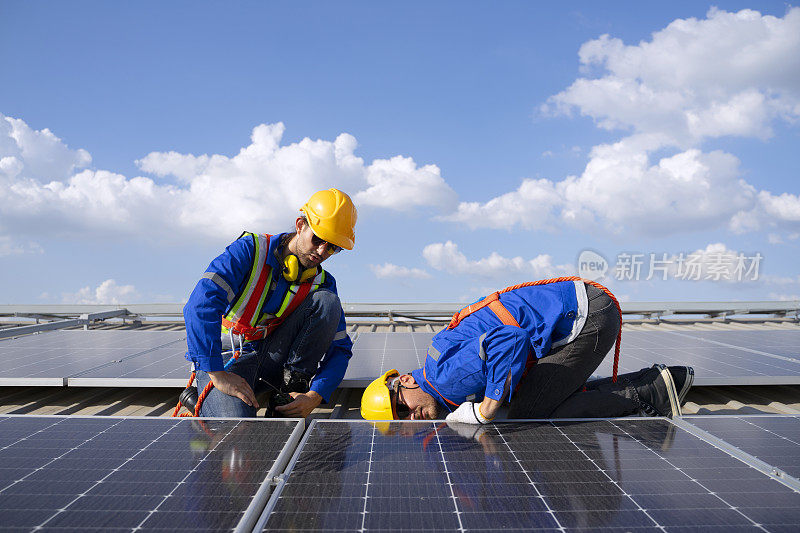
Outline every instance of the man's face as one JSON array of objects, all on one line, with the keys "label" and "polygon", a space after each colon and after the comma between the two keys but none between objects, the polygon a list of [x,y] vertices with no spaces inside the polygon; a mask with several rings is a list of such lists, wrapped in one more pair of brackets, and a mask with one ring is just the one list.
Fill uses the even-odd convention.
[{"label": "man's face", "polygon": [[312,268],[317,266],[330,257],[337,250],[334,246],[319,238],[314,234],[309,224],[305,223],[302,218],[298,218],[296,223],[297,235],[296,245],[294,252],[304,269]]},{"label": "man's face", "polygon": [[409,414],[401,419],[414,420],[433,420],[439,418],[439,405],[433,397],[422,390],[410,374],[405,374],[399,377],[399,385],[397,395],[397,405],[401,411],[404,406],[408,408]]}]

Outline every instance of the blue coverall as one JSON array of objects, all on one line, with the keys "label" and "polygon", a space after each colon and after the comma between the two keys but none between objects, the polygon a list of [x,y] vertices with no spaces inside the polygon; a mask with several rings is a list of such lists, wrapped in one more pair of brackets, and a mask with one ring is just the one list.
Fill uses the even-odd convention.
[{"label": "blue coverall", "polygon": [[582,282],[565,281],[543,285],[520,288],[500,294],[500,301],[521,326],[504,325],[489,307],[485,307],[464,318],[455,328],[443,330],[434,336],[423,367],[410,372],[422,389],[451,411],[465,401],[480,402],[485,397],[500,401],[503,396],[509,379],[508,390],[513,391],[522,377],[529,357],[540,358],[548,354],[552,347],[572,341],[582,329],[586,314],[586,291]]},{"label": "blue coverall", "polygon": [[[184,309],[188,350],[185,358],[194,363],[195,369],[209,372],[223,370],[221,334],[221,318],[228,312],[233,301],[229,288],[234,295],[240,292],[247,281],[252,264],[255,249],[251,237],[242,237],[233,242],[225,251],[211,262],[205,272],[217,274],[223,281],[222,285],[207,277],[201,278],[192,292]],[[318,392],[326,403],[344,377],[349,359],[352,355],[352,342],[346,332],[345,316],[342,310],[334,340],[320,362],[320,367],[310,383],[310,390]],[[275,286],[262,308],[262,312],[274,314],[279,308],[290,285],[279,273],[272,276]],[[271,236],[267,259],[274,272],[280,273],[283,269],[276,250],[285,234]],[[319,287],[337,293],[335,278],[326,271],[325,282]],[[248,345],[257,350],[259,341],[254,341]]]}]

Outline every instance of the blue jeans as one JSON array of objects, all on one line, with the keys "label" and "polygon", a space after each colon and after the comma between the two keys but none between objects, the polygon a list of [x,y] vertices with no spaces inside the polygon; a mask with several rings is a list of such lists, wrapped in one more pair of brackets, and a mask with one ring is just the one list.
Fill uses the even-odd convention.
[{"label": "blue jeans", "polygon": [[[321,289],[310,293],[299,307],[292,312],[280,326],[265,339],[246,345],[241,356],[225,369],[246,379],[257,395],[272,389],[259,379],[260,377],[279,389],[283,384],[283,369],[287,368],[310,375],[316,374],[319,363],[329,348],[337,331],[341,313],[341,304],[337,295],[330,291]],[[209,417],[254,417],[257,410],[236,397],[225,394],[213,387],[202,404],[200,414]],[[211,377],[204,371],[197,371],[196,376],[198,391],[202,392]],[[223,354],[226,363],[233,354],[229,351]],[[230,343],[223,338],[223,346]]]}]

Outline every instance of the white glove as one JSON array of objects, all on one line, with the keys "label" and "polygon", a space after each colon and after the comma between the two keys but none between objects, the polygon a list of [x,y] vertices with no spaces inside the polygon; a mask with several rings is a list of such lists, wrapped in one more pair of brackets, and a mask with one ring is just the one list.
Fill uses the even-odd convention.
[{"label": "white glove", "polygon": [[457,422],[469,424],[486,424],[490,422],[490,420],[484,417],[480,412],[479,405],[472,402],[463,402],[457,409],[446,416],[445,420],[448,422]]},{"label": "white glove", "polygon": [[476,424],[467,424],[459,422],[452,422],[448,421],[446,426],[463,438],[480,442],[482,436],[489,430],[484,425]]}]

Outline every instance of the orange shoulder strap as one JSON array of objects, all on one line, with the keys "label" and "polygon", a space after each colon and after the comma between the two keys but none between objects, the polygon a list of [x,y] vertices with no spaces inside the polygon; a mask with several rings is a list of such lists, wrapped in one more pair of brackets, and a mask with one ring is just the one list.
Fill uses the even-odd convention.
[{"label": "orange shoulder strap", "polygon": [[487,306],[493,311],[504,324],[520,327],[515,319],[499,300],[500,294],[525,287],[536,286],[565,281],[580,281],[598,288],[607,294],[616,306],[620,317],[620,328],[616,340],[612,376],[613,383],[617,381],[618,365],[621,341],[622,317],[621,308],[617,299],[606,287],[594,281],[575,276],[566,276],[562,277],[546,279],[514,285],[492,294],[481,300],[462,309],[452,317],[446,329],[451,329],[455,327],[465,318],[471,314]]}]

